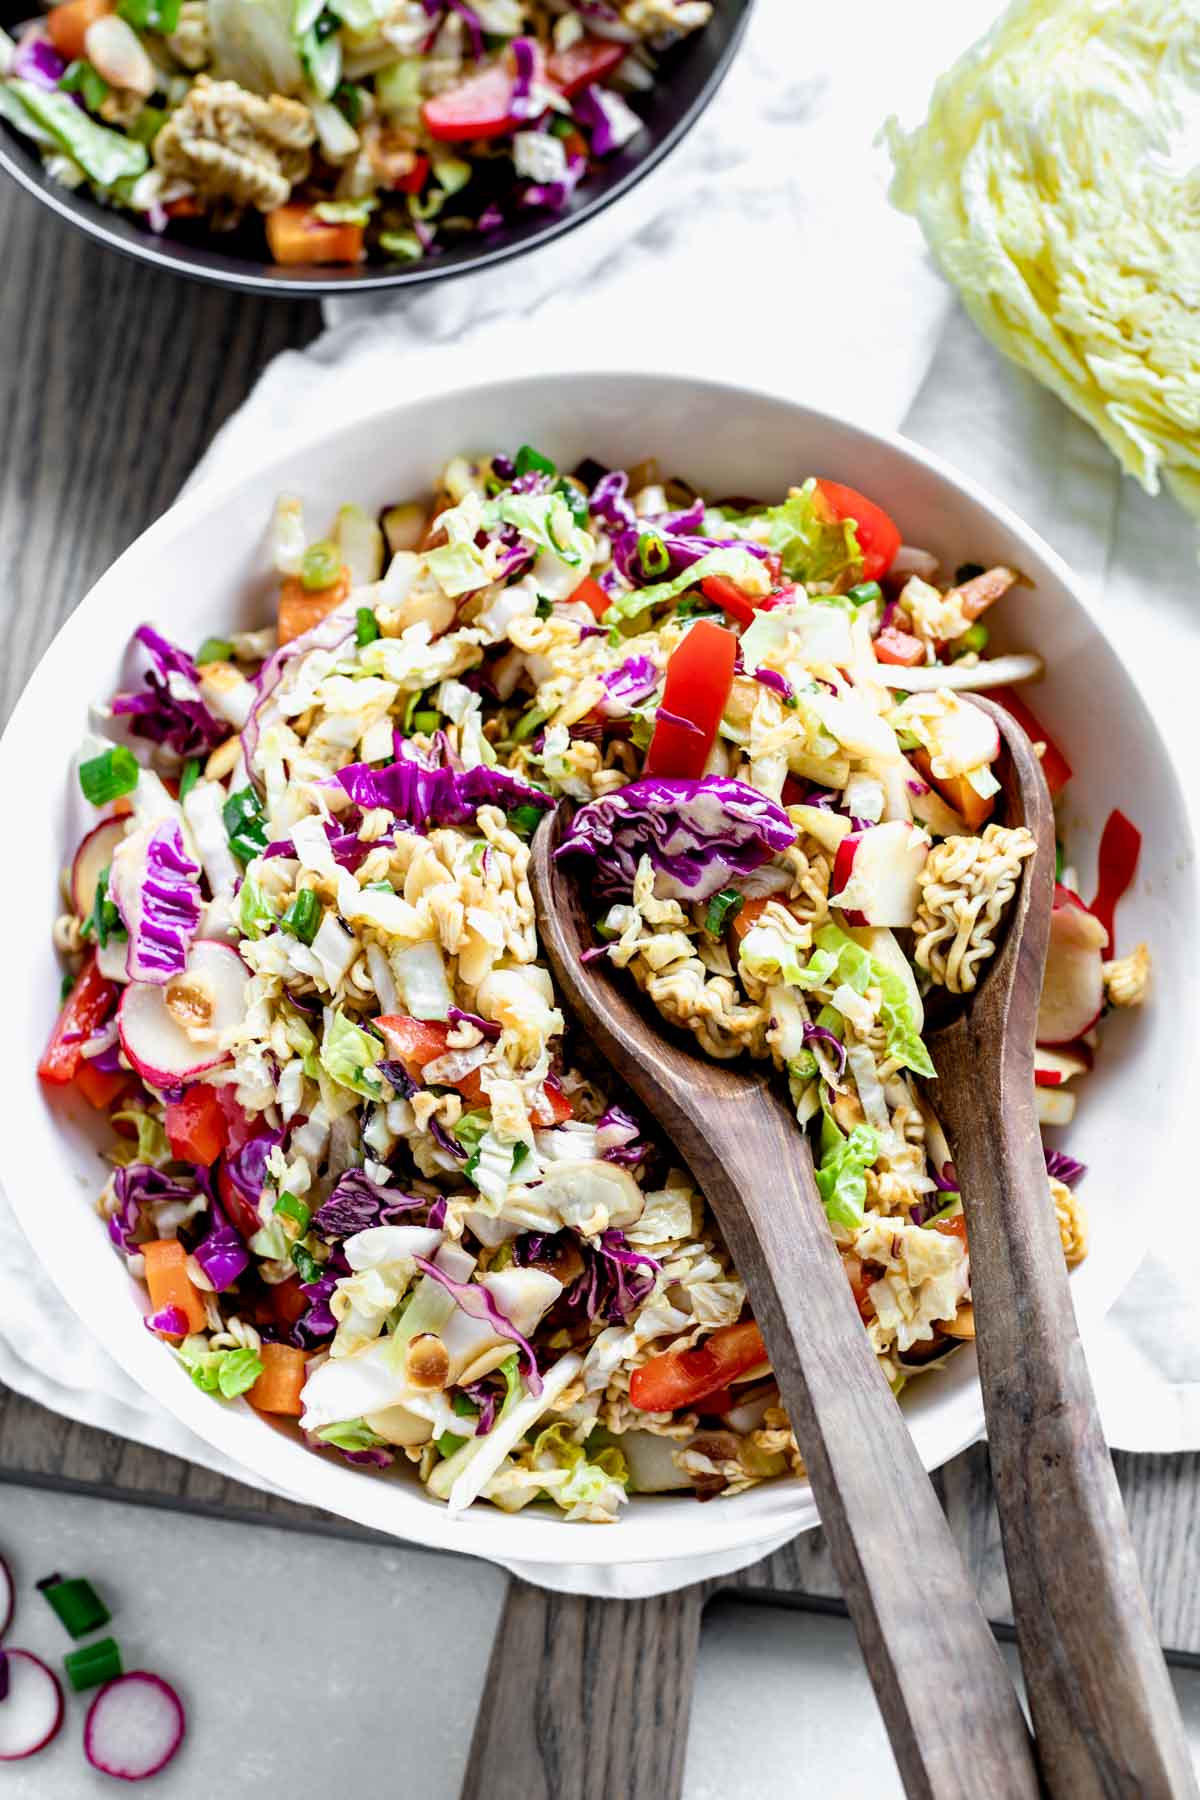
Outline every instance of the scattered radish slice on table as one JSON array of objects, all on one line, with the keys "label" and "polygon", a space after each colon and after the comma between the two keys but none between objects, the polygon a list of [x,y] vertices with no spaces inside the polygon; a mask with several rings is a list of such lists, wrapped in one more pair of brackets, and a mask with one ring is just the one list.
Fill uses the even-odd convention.
[{"label": "scattered radish slice on table", "polygon": [[158,1773],[171,1761],[182,1743],[186,1727],[184,1709],[174,1690],[163,1679],[144,1671],[133,1671],[106,1684],[91,1703],[84,1726],[84,1749],[88,1762],[101,1772],[126,1781],[141,1780]]},{"label": "scattered radish slice on table", "polygon": [[55,1674],[42,1660],[28,1651],[14,1648],[3,1652],[3,1666],[7,1673],[7,1691],[0,1705],[0,1761],[20,1760],[33,1755],[52,1741],[61,1727],[64,1709],[62,1688]]}]

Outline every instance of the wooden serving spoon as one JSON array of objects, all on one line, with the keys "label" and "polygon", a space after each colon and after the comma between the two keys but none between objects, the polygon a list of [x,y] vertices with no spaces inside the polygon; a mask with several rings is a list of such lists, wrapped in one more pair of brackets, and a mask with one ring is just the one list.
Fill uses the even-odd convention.
[{"label": "wooden serving spoon", "polygon": [[999,728],[1007,752],[999,770],[1007,825],[1029,827],[1037,843],[1006,921],[1004,939],[975,992],[947,1023],[925,1035],[939,1078],[930,1095],[949,1137],[967,1222],[979,1368],[987,1421],[988,1450],[1003,1538],[1018,1644],[1044,1778],[1052,1795],[1071,1800],[1124,1796],[1138,1800],[1181,1800],[1198,1792],[1178,1709],[1144,1593],[1118,1487],[1081,1347],[1047,1177],[1034,1100],[1034,1043],[1050,923],[1055,856],[1053,811],[1041,767],[1025,733],[1002,707],[974,697]]},{"label": "wooden serving spoon", "polygon": [[[818,1194],[808,1145],[769,1070],[713,1062],[640,1010],[636,996],[583,956],[593,936],[576,884],[553,861],[562,823],[557,812],[539,826],[530,867],[539,936],[560,994],[597,1047],[684,1157],[711,1206],[746,1286],[806,1463],[832,1554],[908,1794],[928,1800],[1021,1800],[1040,1791],[1029,1737],[1011,1682],[906,1424],[868,1342]],[[492,1795],[541,1792],[544,1768],[514,1771],[514,1761],[534,1740],[491,1710],[480,1716],[467,1792]]]}]

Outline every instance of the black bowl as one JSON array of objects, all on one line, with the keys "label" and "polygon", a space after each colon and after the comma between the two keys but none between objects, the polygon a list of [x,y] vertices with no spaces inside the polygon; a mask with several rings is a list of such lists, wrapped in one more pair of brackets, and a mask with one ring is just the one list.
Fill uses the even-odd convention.
[{"label": "black bowl", "polygon": [[[646,128],[623,150],[608,159],[580,185],[562,213],[536,215],[479,240],[471,240],[418,263],[396,267],[365,263],[351,267],[282,268],[262,259],[252,237],[244,254],[238,254],[238,234],[215,237],[198,224],[176,224],[172,236],[157,236],[127,214],[100,205],[86,190],[72,191],[45,175],[35,146],[0,119],[0,167],[43,204],[94,239],[130,257],[177,274],[232,289],[269,295],[338,295],[414,286],[493,266],[547,244],[615,202],[673,150],[705,110],[732,63],[747,22],[753,0],[717,0],[711,22],[658,59],[660,79],[651,93],[630,97]],[[1,22],[10,27],[30,17],[29,0],[0,0]]]}]

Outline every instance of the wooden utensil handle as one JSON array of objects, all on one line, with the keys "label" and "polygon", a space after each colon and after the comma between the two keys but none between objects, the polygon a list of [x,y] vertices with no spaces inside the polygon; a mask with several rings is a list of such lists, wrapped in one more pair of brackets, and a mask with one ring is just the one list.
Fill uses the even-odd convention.
[{"label": "wooden utensil handle", "polygon": [[[1045,1779],[1052,1794],[1076,1800],[1115,1796],[1177,1800],[1198,1792],[1175,1698],[1148,1607],[1076,1325],[1036,1119],[1031,1061],[1012,1050],[998,1062],[980,1058],[970,1106],[965,1083],[939,1082],[939,1095],[966,1209],[991,1466],[997,1496],[1021,1659]],[[949,1111],[944,1103],[953,1091],[961,1097]]]},{"label": "wooden utensil handle", "polygon": [[705,1592],[699,1586],[643,1600],[607,1601],[549,1592],[512,1579],[494,1642],[461,1795],[466,1800],[671,1800],[681,1795],[692,1690]]},{"label": "wooden utensil handle", "polygon": [[688,1159],[724,1230],[734,1259],[750,1291],[794,1430],[802,1449],[836,1568],[908,1795],[931,1800],[1014,1800],[1040,1792],[1030,1740],[1011,1682],[905,1421],[871,1350],[815,1187],[812,1165],[788,1108],[765,1089],[750,1121],[745,1106],[725,1111],[705,1103],[694,1122]]}]

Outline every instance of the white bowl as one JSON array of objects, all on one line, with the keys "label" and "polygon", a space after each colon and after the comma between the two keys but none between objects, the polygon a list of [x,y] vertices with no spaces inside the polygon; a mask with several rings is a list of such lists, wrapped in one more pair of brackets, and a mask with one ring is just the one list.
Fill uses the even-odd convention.
[{"label": "white bowl", "polygon": [[[95,1120],[69,1096],[51,1101],[33,1073],[56,1007],[60,971],[51,944],[59,871],[86,823],[71,764],[91,701],[114,691],[131,631],[145,619],[184,644],[268,617],[271,582],[264,533],[277,492],[299,493],[316,521],[347,499],[375,508],[423,490],[452,453],[534,443],[567,467],[586,454],[618,466],[654,453],[663,466],[715,491],[778,497],[790,482],[816,471],[857,486],[892,511],[908,542],[933,548],[951,570],[961,560],[1017,565],[1034,584],[1003,606],[1003,646],[1036,646],[1050,667],[1033,703],[1076,767],[1065,812],[1071,856],[1090,892],[1097,836],[1111,807],[1122,807],[1146,838],[1137,885],[1118,916],[1122,946],[1152,944],[1157,994],[1173,999],[1107,1024],[1098,1069],[1082,1086],[1079,1114],[1065,1141],[1092,1169],[1086,1184],[1093,1248],[1072,1285],[1082,1321],[1099,1316],[1134,1270],[1144,1245],[1145,1197],[1177,1177],[1167,1136],[1150,1123],[1184,1115],[1194,1092],[1173,1020],[1195,1016],[1197,905],[1188,867],[1194,860],[1180,785],[1155,725],[1072,575],[1052,550],[1007,511],[913,444],[872,433],[767,394],[692,378],[574,368],[420,396],[312,442],[232,486],[203,488],[181,501],[138,540],[92,590],[46,653],[0,742],[0,775],[18,833],[25,878],[7,883],[5,935],[12,953],[3,1052],[8,1123],[3,1181],[23,1227],[66,1299],[133,1379],[202,1439],[296,1498],[408,1540],[523,1563],[613,1565],[736,1552],[817,1523],[808,1486],[781,1480],[703,1507],[685,1495],[633,1499],[615,1529],[574,1528],[536,1508],[512,1517],[481,1505],[455,1521],[413,1481],[370,1475],[306,1450],[288,1428],[268,1425],[244,1403],[223,1404],[201,1393],[142,1323],[144,1296],[113,1252],[91,1204],[104,1179]],[[937,1468],[982,1434],[983,1414],[972,1356],[965,1352],[911,1386],[904,1406],[925,1467]]]}]

